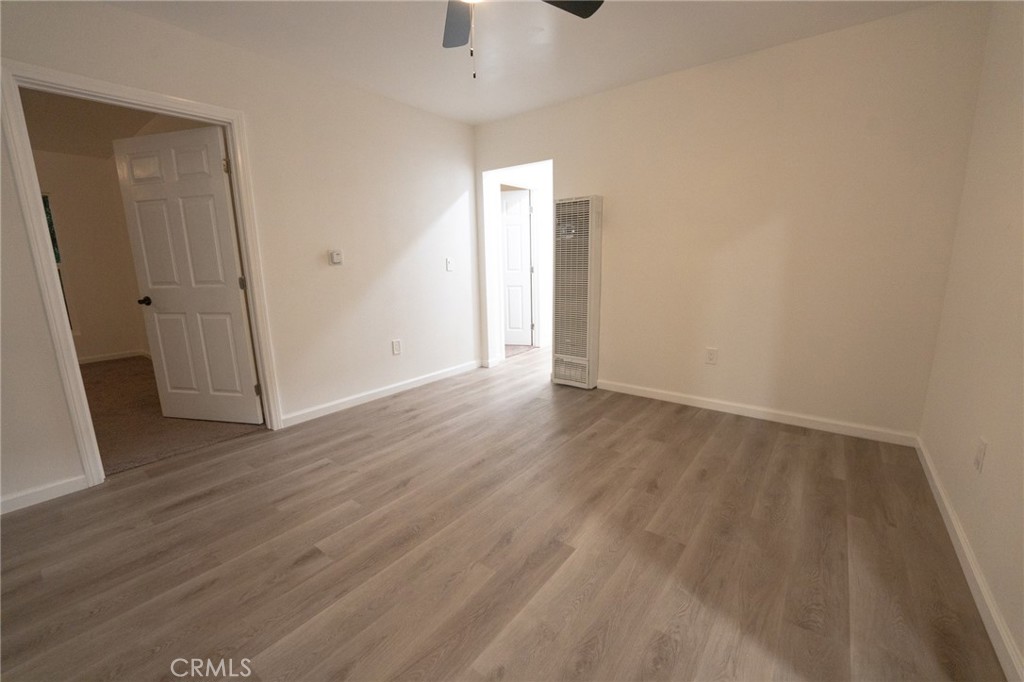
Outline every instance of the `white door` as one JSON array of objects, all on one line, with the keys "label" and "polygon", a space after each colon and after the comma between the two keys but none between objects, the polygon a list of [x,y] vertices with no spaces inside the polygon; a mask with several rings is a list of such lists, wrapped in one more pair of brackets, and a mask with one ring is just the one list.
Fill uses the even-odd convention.
[{"label": "white door", "polygon": [[530,195],[529,190],[502,191],[503,266],[505,329],[505,343],[512,345],[533,345],[532,295],[532,277]]},{"label": "white door", "polygon": [[263,423],[244,292],[222,134],[220,128],[212,127],[114,141],[116,161],[137,276],[138,286],[163,414],[168,417],[251,423]]}]

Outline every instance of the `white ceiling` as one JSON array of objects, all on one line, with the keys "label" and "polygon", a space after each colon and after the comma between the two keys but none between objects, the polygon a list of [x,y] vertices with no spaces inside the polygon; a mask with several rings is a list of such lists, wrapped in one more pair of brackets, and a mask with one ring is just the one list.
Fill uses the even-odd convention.
[{"label": "white ceiling", "polygon": [[618,86],[884,17],[921,6],[920,2],[772,2],[608,1],[591,19],[583,20],[536,0],[506,2],[484,1],[476,6],[477,80],[473,80],[468,48],[441,48],[446,3],[437,1],[313,2],[295,0],[283,2],[122,2],[117,5],[193,32],[303,68],[313,68],[359,87],[453,119],[477,124]]}]

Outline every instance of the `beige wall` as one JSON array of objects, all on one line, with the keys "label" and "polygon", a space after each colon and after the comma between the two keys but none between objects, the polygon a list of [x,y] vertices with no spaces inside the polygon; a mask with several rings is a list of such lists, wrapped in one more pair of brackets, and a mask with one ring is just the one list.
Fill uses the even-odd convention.
[{"label": "beige wall", "polygon": [[[792,413],[912,435],[920,422],[961,187],[985,29],[986,7],[939,5],[661,77],[477,128],[477,160],[480,171],[545,158],[554,158],[555,196],[604,195],[604,225],[600,379],[605,386],[653,389],[665,397],[686,396],[758,407],[769,414]],[[703,364],[703,348],[718,347],[718,365]]]},{"label": "beige wall", "polygon": [[50,339],[40,292],[35,285],[36,277],[12,176],[7,146],[4,141],[2,152],[2,192],[0,196],[0,251],[0,309],[3,313],[0,328],[0,366],[3,372],[0,387],[0,489],[5,510],[33,497],[37,489],[55,486],[66,493],[66,481],[76,478],[84,488],[84,472],[77,453],[70,417],[57,367],[56,351]]},{"label": "beige wall", "polygon": [[[1017,3],[998,3],[992,11],[991,26],[973,132],[933,370],[920,434],[935,474],[984,582],[1009,637],[1015,642],[1018,667],[1024,644],[1024,438],[1022,432],[1024,409],[1024,323],[1022,317],[1024,286],[1024,140],[1022,136],[1024,87],[1024,7]],[[977,474],[973,464],[979,437],[989,442],[982,472]]]},{"label": "beige wall", "polygon": [[61,272],[79,360],[85,362],[148,352],[143,316],[137,303],[138,289],[113,157],[106,159],[36,150],[34,156],[41,189],[48,195],[62,256]]},{"label": "beige wall", "polygon": [[201,127],[205,127],[209,124],[203,122],[162,115],[154,115],[151,120],[135,133],[135,136],[139,136],[182,131]]},{"label": "beige wall", "polygon": [[[360,394],[454,368],[474,366],[479,359],[472,129],[320,77],[314,70],[303,73],[110,5],[87,3],[2,3],[2,51],[3,57],[245,112],[273,351],[284,415],[296,419]],[[27,278],[3,293],[35,300],[35,282]],[[346,265],[329,267],[325,252],[334,248],[345,251]],[[4,402],[4,420],[25,417],[17,401]],[[5,477],[5,490],[19,490],[27,482]],[[391,356],[391,338],[403,340],[403,355]],[[458,264],[454,272],[445,272],[446,256]],[[3,325],[20,324],[3,309]],[[49,457],[41,446],[34,457]]]}]

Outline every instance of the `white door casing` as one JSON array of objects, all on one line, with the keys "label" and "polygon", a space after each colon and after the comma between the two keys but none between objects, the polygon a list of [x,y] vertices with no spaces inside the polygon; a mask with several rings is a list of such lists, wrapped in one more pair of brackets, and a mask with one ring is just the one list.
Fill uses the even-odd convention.
[{"label": "white door casing", "polygon": [[509,190],[502,192],[502,220],[503,290],[505,343],[513,345],[533,345],[532,292],[532,266],[530,190]]},{"label": "white door casing", "polygon": [[263,411],[256,387],[257,381],[226,162],[225,146],[221,128],[211,127],[114,141],[114,150],[138,282],[138,298],[150,297],[152,304],[143,308],[163,416],[218,421],[263,423]]}]

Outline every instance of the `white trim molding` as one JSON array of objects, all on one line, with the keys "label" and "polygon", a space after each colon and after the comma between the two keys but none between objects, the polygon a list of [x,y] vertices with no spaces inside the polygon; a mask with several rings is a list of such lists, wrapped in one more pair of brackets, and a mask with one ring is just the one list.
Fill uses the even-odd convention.
[{"label": "white trim molding", "polygon": [[919,437],[916,444],[918,455],[964,573],[1003,670],[1009,680],[1024,680],[1024,660],[982,570],[966,533],[938,475],[929,452]]},{"label": "white trim molding", "polygon": [[482,367],[478,361],[470,361],[451,367],[383,387],[284,415],[283,426],[288,427],[308,421],[356,406],[371,401],[443,379],[458,375]]},{"label": "white trim molding", "polygon": [[[0,102],[3,135],[8,144],[14,184],[25,223],[27,236],[50,335],[54,345],[58,369],[84,473],[83,480],[89,486],[102,483],[105,478],[82,380],[72,333],[65,310],[57,269],[53,261],[52,253],[36,170],[18,90],[19,82],[5,60],[2,67],[2,96]],[[60,482],[14,495],[3,504],[18,506],[17,500],[34,500],[42,494],[41,490],[63,489],[66,481]],[[31,501],[19,505],[27,506]]]},{"label": "white trim molding", "polygon": [[3,133],[9,145],[15,185],[26,223],[29,242],[50,331],[57,354],[60,373],[87,482],[94,486],[105,480],[70,329],[67,322],[41,203],[37,200],[40,190],[19,93],[21,87],[115,105],[189,118],[224,127],[232,167],[237,170],[231,174],[241,259],[247,280],[248,304],[255,358],[262,388],[265,418],[269,429],[282,427],[279,389],[273,359],[266,292],[264,284],[244,116],[242,112],[98,80],[25,63],[4,59],[2,63],[2,101]]},{"label": "white trim molding", "polygon": [[0,513],[4,514],[84,489],[91,486],[84,475],[61,480],[15,493],[2,498],[0,502]]},{"label": "white trim molding", "polygon": [[753,405],[724,401],[623,383],[599,380],[597,387],[601,389],[660,400],[786,424],[906,446],[913,447],[918,443],[916,433],[897,431],[879,427],[784,411]]}]

